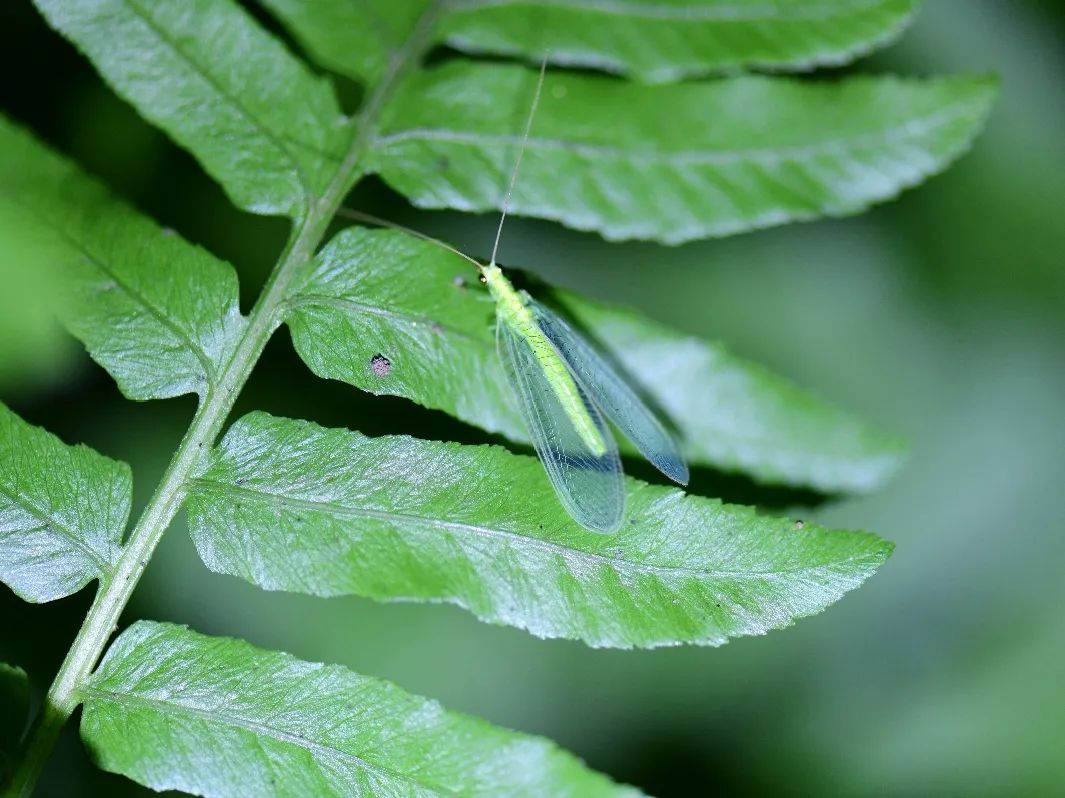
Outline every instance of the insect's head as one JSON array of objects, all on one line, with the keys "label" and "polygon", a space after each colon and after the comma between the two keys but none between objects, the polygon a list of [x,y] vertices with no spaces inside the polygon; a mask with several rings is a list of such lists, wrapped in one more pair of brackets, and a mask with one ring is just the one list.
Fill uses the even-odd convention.
[{"label": "insect's head", "polygon": [[493,263],[480,265],[480,274],[479,278],[482,283],[486,284],[493,296],[498,296],[499,292],[502,288],[502,284],[507,282],[500,268]]}]

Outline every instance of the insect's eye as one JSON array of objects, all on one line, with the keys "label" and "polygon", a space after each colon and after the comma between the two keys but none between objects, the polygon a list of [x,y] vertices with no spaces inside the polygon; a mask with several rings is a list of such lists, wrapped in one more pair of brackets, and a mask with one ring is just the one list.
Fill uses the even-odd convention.
[{"label": "insect's eye", "polygon": [[486,284],[487,282],[487,278],[485,274],[481,273],[479,276],[479,280],[482,284]]}]

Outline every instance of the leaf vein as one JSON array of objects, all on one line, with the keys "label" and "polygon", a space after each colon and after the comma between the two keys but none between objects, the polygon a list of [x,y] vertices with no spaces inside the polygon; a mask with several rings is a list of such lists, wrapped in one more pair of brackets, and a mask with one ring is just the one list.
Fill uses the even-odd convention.
[{"label": "leaf vein", "polygon": [[430,790],[435,794],[443,796],[454,796],[458,794],[437,785],[431,784],[362,758],[352,753],[302,735],[282,730],[267,724],[225,712],[203,709],[172,701],[89,686],[84,689],[84,695],[125,705],[143,704],[152,707],[162,707],[174,714],[184,714],[209,721],[228,725],[252,732],[258,737],[267,737],[304,748],[325,759],[344,760],[379,775],[415,784]]},{"label": "leaf vein", "polygon": [[451,521],[409,513],[351,507],[333,502],[303,499],[245,486],[238,486],[205,477],[190,480],[190,485],[206,491],[226,495],[240,495],[257,497],[277,507],[297,508],[309,511],[326,512],[341,518],[368,518],[400,523],[422,523],[441,530],[467,532],[491,539],[502,539],[561,555],[569,559],[583,559],[602,564],[619,572],[628,571],[702,579],[760,579],[775,581],[783,577],[811,574],[870,558],[871,553],[867,552],[828,562],[777,569],[772,571],[703,569],[669,565],[639,563],[572,548],[556,542],[530,537],[523,534],[462,521]]},{"label": "leaf vein", "polygon": [[[957,102],[933,113],[911,119],[901,124],[877,132],[823,141],[813,144],[774,148],[755,148],[728,150],[679,150],[665,153],[631,150],[612,145],[533,136],[528,139],[527,147],[566,152],[590,158],[610,158],[648,165],[673,164],[704,164],[727,165],[750,162],[774,163],[814,159],[819,156],[838,154],[877,145],[900,144],[953,122],[968,110],[968,102]],[[396,131],[376,138],[375,143],[384,147],[409,141],[436,141],[483,146],[496,145],[512,146],[521,143],[522,137],[512,134],[501,134],[422,127]]]},{"label": "leaf vein", "polygon": [[[259,120],[240,100],[237,96],[230,92],[211,74],[181,48],[175,40],[171,38],[165,30],[157,25],[147,12],[133,0],[123,0],[124,4],[139,18],[154,35],[208,84],[213,89],[226,100],[288,159],[298,182],[309,204],[315,198],[315,194],[311,189],[302,165],[289,145],[290,140],[277,134]],[[316,148],[309,148],[304,142],[290,141],[314,152]]]},{"label": "leaf vein", "polygon": [[14,503],[31,513],[44,526],[38,531],[55,530],[62,534],[73,546],[81,551],[97,565],[101,577],[109,573],[113,564],[82,539],[73,529],[57,520],[43,509],[28,500],[24,495],[13,492],[6,484],[0,483],[0,493]]}]

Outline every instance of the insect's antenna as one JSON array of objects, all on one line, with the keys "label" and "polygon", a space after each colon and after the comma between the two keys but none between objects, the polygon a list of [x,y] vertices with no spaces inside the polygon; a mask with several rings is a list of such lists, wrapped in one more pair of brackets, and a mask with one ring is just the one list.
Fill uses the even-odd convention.
[{"label": "insect's antenna", "polygon": [[336,210],[336,215],[354,220],[387,228],[396,229],[442,248],[466,260],[479,270],[482,268],[481,264],[473,258],[447,243],[416,230],[374,215],[345,207],[341,207]]},{"label": "insect's antenna", "polygon": [[535,115],[539,104],[546,71],[547,53],[545,53],[541,62],[539,74],[535,90],[534,96],[526,122],[518,155],[502,205],[502,211],[496,234],[491,256],[490,264],[494,266],[502,232],[513,190],[515,186]]}]

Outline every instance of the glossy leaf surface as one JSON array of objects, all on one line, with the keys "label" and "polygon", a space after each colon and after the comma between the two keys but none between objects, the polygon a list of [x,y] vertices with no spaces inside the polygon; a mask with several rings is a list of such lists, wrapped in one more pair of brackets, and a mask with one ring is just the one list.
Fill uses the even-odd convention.
[{"label": "glossy leaf surface", "polygon": [[191,532],[201,556],[210,569],[239,576],[263,587],[323,595],[354,594],[380,599],[444,600],[463,606],[483,620],[517,626],[543,637],[568,637],[601,647],[650,647],[679,644],[720,645],[735,636],[761,634],[822,610],[874,573],[890,554],[892,545],[868,533],[831,531],[757,515],[753,510],[627,479],[627,517],[616,535],[600,535],[581,528],[561,507],[538,461],[494,447],[472,447],[400,437],[366,438],[360,434],[254,413],[235,424],[192,487],[188,506]]},{"label": "glossy leaf surface", "polygon": [[[856,77],[827,83],[751,76],[708,82],[648,87],[608,78],[552,72],[548,75],[510,207],[514,213],[554,220],[576,229],[594,231],[611,240],[642,239],[670,243],[733,234],[794,221],[853,214],[925,180],[965,151],[982,125],[994,94],[994,81],[972,77],[919,79]],[[478,211],[499,210],[520,145],[522,126],[536,86],[537,71],[514,66],[455,63],[414,74],[385,110],[371,165],[389,184],[420,207]]]},{"label": "glossy leaf surface", "polygon": [[329,84],[315,76],[232,0],[182,0],[178,2],[153,2],[149,0],[34,0],[49,23],[77,45],[117,93],[194,155],[240,208],[258,213],[302,216],[309,201],[320,194],[336,170],[349,135]]},{"label": "glossy leaf surface", "polygon": [[129,467],[81,445],[69,447],[47,431],[28,424],[0,404],[0,580],[26,601],[45,602],[75,593],[92,580],[107,577],[115,563],[131,504],[132,479]]},{"label": "glossy leaf surface", "polygon": [[639,798],[636,790],[615,785],[548,741],[503,730],[476,719],[446,711],[435,702],[409,694],[389,683],[357,674],[340,667],[302,661],[284,653],[261,650],[241,640],[203,636],[180,626],[140,621],[117,638],[87,690],[81,729],[82,737],[100,765],[157,790],[175,789],[211,798],[331,796],[337,798],[424,798],[459,795],[474,798]]}]

